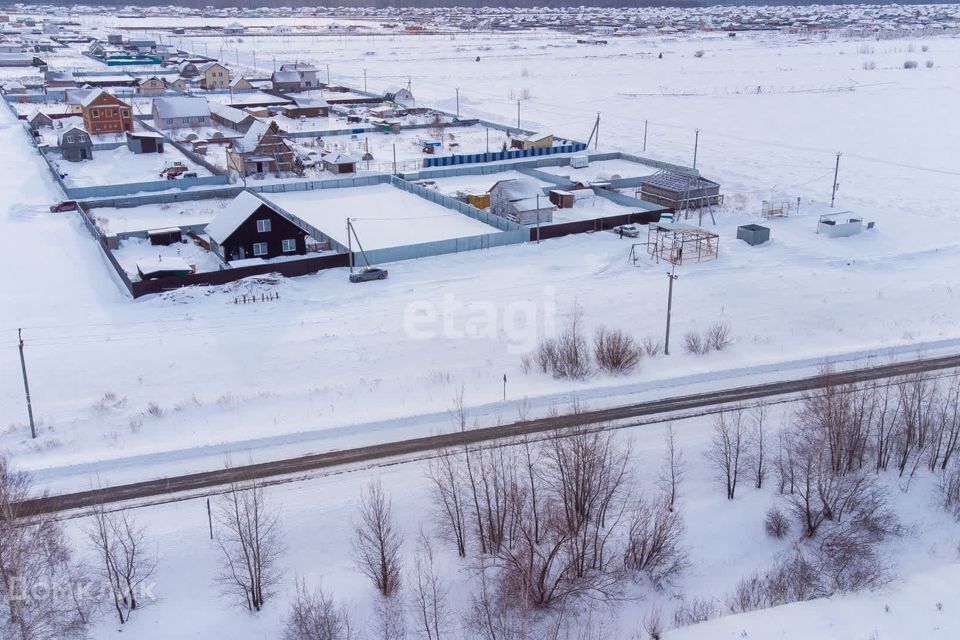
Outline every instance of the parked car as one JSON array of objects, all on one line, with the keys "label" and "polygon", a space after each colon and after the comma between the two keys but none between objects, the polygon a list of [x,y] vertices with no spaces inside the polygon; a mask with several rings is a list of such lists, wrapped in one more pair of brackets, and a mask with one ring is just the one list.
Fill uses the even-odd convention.
[{"label": "parked car", "polygon": [[374,280],[382,280],[388,278],[388,270],[377,267],[368,267],[358,272],[351,274],[349,277],[350,282],[356,283]]},{"label": "parked car", "polygon": [[71,200],[67,200],[54,204],[49,207],[50,212],[56,213],[76,210],[78,207],[78,202]]},{"label": "parked car", "polygon": [[631,224],[629,225],[621,225],[614,228],[613,232],[619,235],[634,238],[638,237],[640,232],[639,228],[636,226]]}]

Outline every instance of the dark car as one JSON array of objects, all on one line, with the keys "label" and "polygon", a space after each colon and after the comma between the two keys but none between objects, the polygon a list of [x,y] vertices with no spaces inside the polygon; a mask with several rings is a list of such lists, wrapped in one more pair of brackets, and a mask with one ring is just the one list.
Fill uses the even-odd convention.
[{"label": "dark car", "polygon": [[57,203],[50,206],[49,210],[54,213],[70,211],[76,210],[78,206],[76,201],[69,200]]},{"label": "dark car", "polygon": [[388,270],[377,267],[368,267],[358,272],[351,274],[349,277],[350,282],[358,283],[373,280],[382,280],[387,278],[388,274]]}]

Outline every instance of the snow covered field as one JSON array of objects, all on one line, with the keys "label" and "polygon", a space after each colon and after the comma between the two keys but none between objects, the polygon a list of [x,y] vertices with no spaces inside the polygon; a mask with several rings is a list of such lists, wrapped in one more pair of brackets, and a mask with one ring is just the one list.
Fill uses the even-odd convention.
[{"label": "snow covered field", "polygon": [[[512,415],[525,396],[538,413],[577,397],[598,406],[620,400],[639,400],[735,381],[812,371],[822,359],[861,351],[882,358],[956,346],[960,263],[960,172],[957,168],[960,40],[947,38],[876,41],[804,40],[790,35],[613,39],[608,47],[579,47],[570,35],[522,33],[400,38],[259,39],[235,44],[241,62],[295,59],[331,64],[334,80],[360,84],[365,67],[371,87],[384,88],[410,76],[417,101],[451,109],[459,86],[462,113],[513,122],[519,96],[523,126],[585,139],[601,111],[600,148],[640,154],[647,122],[649,156],[691,164],[695,129],[700,128],[697,167],[723,185],[727,206],[717,214],[720,260],[678,269],[672,312],[675,337],[721,318],[731,326],[734,342],[730,350],[701,357],[680,353],[645,361],[626,377],[595,376],[576,384],[521,370],[520,358],[578,302],[590,331],[601,323],[642,335],[661,336],[666,305],[665,268],[628,260],[630,242],[605,233],[389,265],[390,279],[376,287],[351,285],[342,269],[270,285],[247,281],[218,289],[184,290],[132,302],[121,294],[97,248],[75,215],[48,214],[47,206],[63,197],[10,112],[0,109],[0,227],[7,242],[0,267],[7,274],[0,320],[0,444],[45,487],[60,491],[215,467],[227,456],[257,460],[414,436],[442,429],[452,396],[464,385],[469,405],[481,405],[484,424]],[[930,477],[904,493],[892,492],[913,532],[885,548],[901,577],[883,591],[728,617],[667,635],[672,640],[735,637],[898,639],[957,637],[956,526],[932,506]],[[212,575],[216,551],[207,544],[203,504],[193,501],[140,512],[160,544],[162,602],[143,610],[131,629],[138,638],[227,636],[245,640],[274,636],[291,583],[262,617],[245,616],[221,603],[204,575]],[[728,504],[702,467],[693,466],[687,489],[688,542],[697,555],[681,587],[688,595],[720,596],[779,550],[758,524],[770,494],[749,492]],[[369,611],[370,590],[349,567],[349,519],[365,476],[345,475],[271,490],[284,507],[285,567],[323,575],[351,605]],[[424,510],[422,468],[410,464],[382,472],[410,539]],[[834,240],[815,233],[817,216],[827,209],[837,151],[841,152],[838,210],[851,209],[878,225],[857,237]],[[736,226],[758,221],[762,199],[802,200],[799,215],[771,221],[772,243],[754,248],[735,240]],[[22,326],[39,438],[29,439],[16,340]],[[358,233],[385,243],[408,228],[396,221],[358,221]],[[690,460],[701,460],[705,422],[678,422]],[[650,474],[663,436],[635,432],[643,474]],[[236,291],[279,292],[282,298],[254,307],[233,304]],[[366,203],[380,219],[398,216],[393,193],[389,203],[372,196]],[[436,323],[409,331],[414,311],[435,308]],[[270,196],[308,199],[306,205],[338,196],[318,191]],[[476,317],[492,309],[493,331],[476,331]],[[194,38],[197,50],[217,48],[220,38]],[[335,232],[352,212],[339,209],[330,219]],[[106,620],[96,631],[98,640],[117,636]],[[508,401],[501,402],[502,375],[508,375]],[[919,69],[903,69],[905,60],[919,60]],[[165,211],[148,214],[167,226]],[[530,308],[522,323],[510,314]]]},{"label": "snow covered field", "polygon": [[348,245],[347,230],[347,218],[351,220],[356,234],[364,249],[370,250],[494,233],[500,230],[415,195],[400,190],[388,184],[381,185],[351,188],[264,194],[265,199],[272,201],[285,210],[299,217],[344,246]]},{"label": "snow covered field", "polygon": [[125,146],[107,150],[95,149],[92,160],[73,162],[62,160],[56,155],[52,156],[59,166],[60,170],[67,175],[64,181],[68,186],[76,187],[147,182],[164,180],[159,174],[165,167],[172,166],[174,162],[181,162],[200,177],[213,175],[208,169],[192,162],[182,153],[170,145],[164,147],[164,153],[151,153],[137,154],[132,152]]}]

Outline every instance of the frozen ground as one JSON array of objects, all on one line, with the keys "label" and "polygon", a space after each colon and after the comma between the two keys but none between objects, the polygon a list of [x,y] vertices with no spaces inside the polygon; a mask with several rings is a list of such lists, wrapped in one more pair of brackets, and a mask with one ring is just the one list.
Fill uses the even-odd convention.
[{"label": "frozen ground", "polygon": [[122,208],[105,207],[92,209],[92,213],[96,218],[99,227],[105,231],[112,233],[157,229],[178,226],[204,224],[209,222],[230,201],[225,199],[206,199],[195,201],[187,201],[168,204],[149,204],[136,207]]},{"label": "frozen ground", "polygon": [[370,250],[494,233],[499,230],[462,214],[386,184],[364,187],[264,194],[265,198],[274,202],[282,208],[300,218],[343,245],[347,246],[347,217],[352,221],[355,233],[364,249]]},{"label": "frozen ground", "polygon": [[118,249],[113,252],[118,261],[131,279],[139,279],[137,262],[143,260],[162,260],[168,257],[175,257],[180,258],[194,267],[196,272],[216,271],[222,265],[215,255],[203,249],[191,241],[185,244],[179,243],[167,246],[153,246],[148,239],[138,238],[129,238],[121,241]]},{"label": "frozen ground", "polygon": [[107,150],[93,149],[93,159],[79,162],[65,161],[57,155],[52,156],[67,177],[63,180],[68,186],[79,187],[159,181],[165,179],[159,176],[161,171],[175,162],[181,162],[200,177],[213,175],[208,169],[192,162],[182,153],[170,145],[165,145],[163,153],[149,153],[137,154],[132,152],[125,146]]}]

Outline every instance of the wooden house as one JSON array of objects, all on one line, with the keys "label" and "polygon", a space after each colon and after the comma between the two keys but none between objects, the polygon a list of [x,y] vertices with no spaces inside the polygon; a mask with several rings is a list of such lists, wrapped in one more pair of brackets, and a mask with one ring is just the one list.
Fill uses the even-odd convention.
[{"label": "wooden house", "polygon": [[402,87],[392,87],[385,92],[383,100],[407,107],[411,107],[415,106],[415,100],[413,94],[409,89]]},{"label": "wooden house", "polygon": [[268,124],[258,119],[250,127],[243,137],[233,142],[233,149],[228,154],[228,164],[234,169],[246,176],[270,174],[281,174],[293,172],[295,167],[295,154],[282,136],[282,132],[276,122],[272,121]]},{"label": "wooden house", "polygon": [[211,250],[226,262],[251,258],[267,259],[284,256],[305,254],[307,233],[275,208],[250,191],[243,191],[208,224],[204,232],[209,239]]},{"label": "wooden house", "polygon": [[115,96],[100,89],[96,89],[86,96],[81,103],[81,111],[84,123],[84,128],[92,134],[117,133],[133,130],[133,119],[131,107]]},{"label": "wooden house", "polygon": [[256,120],[255,116],[249,112],[215,102],[209,104],[211,120],[217,123],[241,133],[246,133]]},{"label": "wooden house", "polygon": [[186,79],[182,77],[178,77],[172,80],[164,80],[165,87],[170,90],[173,90],[181,93],[186,91],[188,87],[188,84]]},{"label": "wooden house", "polygon": [[232,79],[229,84],[229,88],[235,91],[249,91],[254,89],[254,87],[249,80],[242,76],[239,76]]},{"label": "wooden house", "polygon": [[93,157],[93,146],[90,134],[84,128],[73,126],[62,131],[58,136],[58,145],[63,159],[68,161],[75,162],[92,159]]},{"label": "wooden house", "polygon": [[35,130],[44,127],[53,127],[53,119],[47,114],[38,110],[28,118],[28,124],[31,129]]},{"label": "wooden house", "polygon": [[330,106],[323,98],[315,97],[298,97],[294,98],[294,104],[283,107],[283,115],[291,118],[308,117],[328,117]]}]

